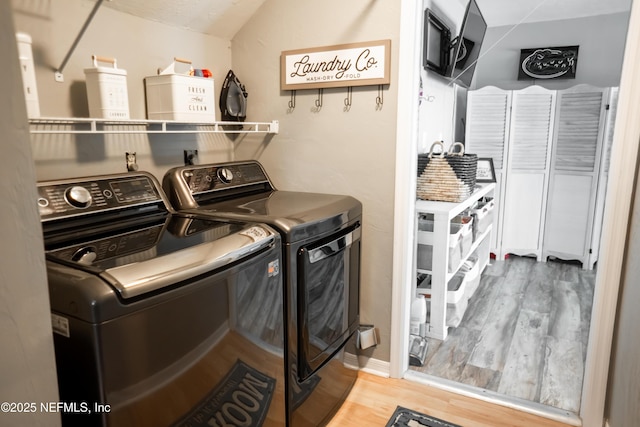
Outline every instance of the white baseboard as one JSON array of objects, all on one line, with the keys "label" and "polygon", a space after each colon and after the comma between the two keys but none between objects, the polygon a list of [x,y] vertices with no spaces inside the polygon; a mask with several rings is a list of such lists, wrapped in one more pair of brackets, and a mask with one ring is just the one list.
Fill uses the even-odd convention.
[{"label": "white baseboard", "polygon": [[390,363],[388,362],[363,356],[357,356],[349,353],[345,353],[344,363],[349,366],[356,368],[364,372],[383,377],[388,378],[390,369]]}]

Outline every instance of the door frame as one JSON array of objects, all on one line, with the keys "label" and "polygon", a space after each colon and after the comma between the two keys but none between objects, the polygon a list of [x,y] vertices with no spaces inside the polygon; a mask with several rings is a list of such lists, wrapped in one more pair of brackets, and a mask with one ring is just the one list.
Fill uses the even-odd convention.
[{"label": "door frame", "polygon": [[[626,245],[640,141],[640,104],[634,101],[640,98],[640,81],[636,77],[640,72],[640,1],[634,1],[631,10],[621,77],[613,147],[611,154],[610,175],[607,185],[607,197],[603,221],[600,251],[583,384],[580,416],[583,427],[602,427],[603,423],[611,352],[619,290]],[[396,168],[392,297],[391,348],[389,373],[391,377],[402,378],[408,370],[408,333],[414,259],[415,234],[414,230],[416,177],[414,172],[417,159],[418,124],[416,87],[419,87],[420,53],[423,4],[412,0],[402,0],[398,73],[405,78],[399,79],[396,151]]]}]

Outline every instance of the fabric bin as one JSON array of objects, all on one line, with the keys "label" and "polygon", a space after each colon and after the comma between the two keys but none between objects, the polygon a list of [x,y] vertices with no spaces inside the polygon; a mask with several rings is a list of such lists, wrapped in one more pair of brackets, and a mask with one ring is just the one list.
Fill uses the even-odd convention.
[{"label": "fabric bin", "polygon": [[465,298],[469,299],[473,296],[479,285],[481,277],[480,270],[480,263],[477,255],[473,254],[469,258],[468,260],[464,262],[460,270],[462,272],[465,274]]},{"label": "fabric bin", "polygon": [[473,234],[473,224],[474,220],[472,216],[466,215],[461,215],[453,218],[452,223],[461,224],[461,238],[460,240],[461,256],[463,260],[469,254],[474,241]]},{"label": "fabric bin", "polygon": [[[447,327],[453,327],[455,328],[459,326],[464,316],[464,314],[468,306],[468,298],[463,298],[457,303],[447,303],[446,312],[446,318],[445,323]],[[427,313],[428,311],[427,323],[431,322],[430,321],[431,307],[430,309],[431,300],[430,298],[426,298],[428,308]]]},{"label": "fabric bin", "polygon": [[[459,272],[454,275],[447,284],[447,294],[446,299],[448,304],[456,304],[466,295],[467,277],[464,272]],[[417,289],[419,294],[425,295],[426,299],[431,297],[431,275],[424,275],[427,276],[419,282]]]},{"label": "fabric bin", "polygon": [[471,214],[474,218],[473,227],[473,241],[475,241],[484,233],[493,222],[494,216],[494,208],[495,206],[493,198],[484,198],[479,201],[477,207],[471,210]]},{"label": "fabric bin", "polygon": [[[433,255],[434,235],[433,231],[434,225],[433,216],[425,215],[420,217],[418,224],[418,236],[417,263],[418,269],[431,271],[433,267]],[[461,260],[461,254],[462,224],[452,222],[450,225],[448,271],[453,272],[459,267]]]}]

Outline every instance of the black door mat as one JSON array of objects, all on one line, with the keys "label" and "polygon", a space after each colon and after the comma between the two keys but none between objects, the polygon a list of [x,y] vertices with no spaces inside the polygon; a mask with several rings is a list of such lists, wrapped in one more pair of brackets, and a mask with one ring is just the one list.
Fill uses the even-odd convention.
[{"label": "black door mat", "polygon": [[[222,381],[188,414],[175,424],[174,427],[208,427],[214,425],[234,425],[261,426],[269,409],[275,385],[276,380],[266,375],[241,361],[237,360],[235,365]],[[247,401],[251,403],[249,410]]]},{"label": "black door mat", "polygon": [[462,427],[462,426],[444,421],[400,406],[398,406],[386,425],[386,427]]}]

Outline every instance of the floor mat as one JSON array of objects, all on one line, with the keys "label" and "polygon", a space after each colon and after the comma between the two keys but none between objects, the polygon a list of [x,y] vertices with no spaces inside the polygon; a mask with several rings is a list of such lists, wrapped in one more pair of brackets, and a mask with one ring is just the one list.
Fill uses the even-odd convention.
[{"label": "floor mat", "polygon": [[461,426],[444,421],[400,406],[398,406],[386,425],[386,427],[461,427]]},{"label": "floor mat", "polygon": [[275,385],[275,379],[264,374],[241,361],[239,359],[226,376],[193,410],[174,425],[174,427],[208,427],[214,425],[237,425],[258,426],[262,424],[269,409]]}]

